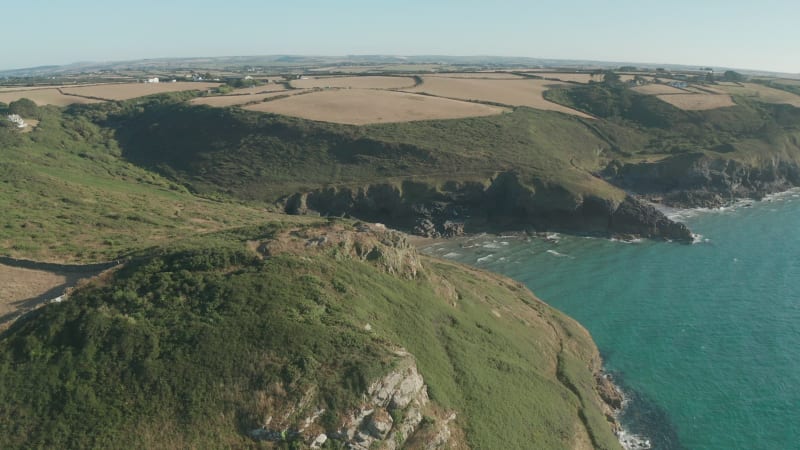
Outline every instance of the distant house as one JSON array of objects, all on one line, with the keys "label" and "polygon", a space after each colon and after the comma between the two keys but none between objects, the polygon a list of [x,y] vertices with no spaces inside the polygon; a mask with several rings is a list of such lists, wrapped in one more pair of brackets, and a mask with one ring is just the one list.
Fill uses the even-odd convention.
[{"label": "distant house", "polygon": [[148,78],[146,81],[146,83],[159,83],[159,78],[157,77],[153,77],[155,78]]},{"label": "distant house", "polygon": [[21,117],[17,114],[12,114],[7,116],[7,120],[8,120],[13,123],[19,128],[21,129],[26,127],[27,125]]},{"label": "distant house", "polygon": [[688,83],[683,81],[672,81],[674,82],[670,82],[669,85],[676,88],[684,88],[688,87]]}]

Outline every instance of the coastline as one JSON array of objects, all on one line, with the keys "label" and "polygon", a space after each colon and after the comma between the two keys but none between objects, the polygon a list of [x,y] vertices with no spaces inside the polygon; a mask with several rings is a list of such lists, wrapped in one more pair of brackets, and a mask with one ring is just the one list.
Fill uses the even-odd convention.
[{"label": "coastline", "polygon": [[[677,433],[676,426],[658,402],[649,399],[641,393],[627,387],[621,375],[617,376],[606,371],[601,373],[609,378],[621,395],[623,399],[619,408],[614,409],[614,422],[610,421],[621,446],[626,450],[637,450],[661,448],[662,444],[670,448],[682,448]],[[451,260],[455,259],[486,270],[495,271],[491,263],[498,261],[498,257],[507,255],[497,253],[504,243],[515,238],[519,240],[534,240],[556,244],[561,237],[571,240],[568,245],[577,244],[574,239],[577,235],[568,236],[555,233],[527,233],[523,231],[514,232],[488,232],[468,235],[455,238],[413,238],[415,245],[427,254]],[[781,203],[789,200],[800,199],[800,187],[793,188],[769,194],[759,199],[746,198],[738,199],[724,206],[713,208],[672,208],[661,205],[655,205],[672,220],[688,221],[700,215],[711,214],[721,214],[720,221],[727,214],[744,208],[763,207],[771,203]],[[483,249],[483,253],[478,253],[468,262],[464,255],[449,257],[445,254],[458,251],[456,247],[467,249],[477,247]],[[476,262],[474,257],[485,257],[487,253],[495,258]],[[557,256],[547,250],[548,246],[538,248],[537,253],[547,253]],[[592,236],[596,238],[620,242],[617,238]],[[698,234],[699,242],[709,241]],[[612,409],[613,404],[607,402]]]}]

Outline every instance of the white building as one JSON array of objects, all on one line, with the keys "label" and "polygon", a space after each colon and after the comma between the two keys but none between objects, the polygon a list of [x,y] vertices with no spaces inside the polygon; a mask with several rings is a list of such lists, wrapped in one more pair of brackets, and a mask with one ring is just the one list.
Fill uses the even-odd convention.
[{"label": "white building", "polygon": [[12,114],[7,116],[7,119],[13,123],[19,128],[21,129],[26,127],[27,125],[21,117],[17,114]]},{"label": "white building", "polygon": [[146,83],[159,83],[159,78],[157,77],[153,77],[155,78],[148,78],[146,81]]}]

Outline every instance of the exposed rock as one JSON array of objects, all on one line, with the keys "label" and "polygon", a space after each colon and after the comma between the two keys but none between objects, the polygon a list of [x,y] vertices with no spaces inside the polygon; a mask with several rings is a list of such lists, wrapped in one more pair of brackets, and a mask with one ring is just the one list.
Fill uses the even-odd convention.
[{"label": "exposed rock", "polygon": [[608,374],[598,373],[595,376],[598,393],[605,403],[615,410],[618,410],[622,408],[624,399],[622,393],[612,381]]},{"label": "exposed rock", "polygon": [[685,242],[692,242],[692,235],[689,229],[683,224],[672,221],[652,206],[647,205],[629,196],[616,208],[610,219],[609,229],[616,233],[673,239]]},{"label": "exposed rock", "polygon": [[[424,381],[418,370],[413,356],[404,350],[397,350],[394,355],[396,359],[393,370],[371,383],[364,395],[360,406],[341,419],[339,429],[321,433],[311,431],[320,427],[314,425],[322,415],[324,409],[312,408],[310,404],[319,399],[309,397],[315,390],[304,396],[301,401],[293,405],[286,405],[282,411],[275,411],[283,418],[307,415],[293,424],[277,427],[278,423],[270,416],[263,427],[250,431],[249,435],[255,440],[278,441],[302,440],[312,448],[319,448],[330,438],[341,440],[351,449],[366,450],[373,448],[376,444],[381,448],[393,450],[399,447],[409,436],[413,435],[423,418],[422,412],[429,401]],[[441,434],[440,439],[446,441],[449,437],[449,432]],[[390,411],[395,411],[399,420],[395,421]]]},{"label": "exposed rock", "polygon": [[321,446],[328,440],[327,435],[323,433],[324,434],[320,434],[311,442],[310,446],[312,449],[316,449],[321,448]]},{"label": "exposed rock", "polygon": [[446,221],[442,226],[443,230],[442,235],[449,238],[454,237],[461,236],[465,234],[464,227],[464,223],[460,222]]},{"label": "exposed rock", "polygon": [[420,256],[415,247],[411,245],[405,234],[388,229],[381,224],[370,225],[363,223],[356,224],[355,231],[343,225],[333,223],[326,227],[318,227],[289,230],[263,243],[253,243],[250,248],[256,248],[258,253],[266,257],[283,253],[301,254],[305,252],[332,252],[336,258],[350,258],[369,262],[391,274],[410,279],[416,278],[423,270]]},{"label": "exposed rock", "polygon": [[393,424],[393,420],[390,414],[384,408],[377,408],[367,419],[367,430],[371,436],[377,439],[384,439],[392,429]]},{"label": "exposed rock", "polygon": [[[394,227],[411,231],[415,234],[431,238],[460,236],[470,229],[492,228],[505,230],[534,228],[538,230],[558,229],[606,234],[625,233],[651,237],[683,239],[688,232],[654,210],[650,211],[631,197],[624,200],[623,210],[619,210],[620,201],[577,193],[559,184],[509,171],[500,173],[484,182],[445,182],[428,184],[408,181],[398,185],[379,184],[356,187],[327,188],[315,191],[295,194],[283,200],[283,208],[287,213],[301,214],[313,211],[332,216],[351,215],[365,220],[385,222]],[[621,192],[614,195],[621,199]]]},{"label": "exposed rock", "polygon": [[675,156],[654,162],[633,163],[625,164],[614,160],[606,169],[603,174],[608,180],[627,189],[632,190],[668,205],[678,207],[719,207],[741,198],[752,198],[759,199],[768,194],[785,190],[800,185],[800,168],[797,161],[775,157],[746,163],[728,158],[723,155],[709,155],[702,153],[689,153]]}]

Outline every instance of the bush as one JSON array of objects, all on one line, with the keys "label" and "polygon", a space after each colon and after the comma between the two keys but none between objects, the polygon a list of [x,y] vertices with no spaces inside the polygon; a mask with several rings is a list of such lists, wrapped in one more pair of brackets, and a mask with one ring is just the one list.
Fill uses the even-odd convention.
[{"label": "bush", "polygon": [[21,98],[21,99],[11,102],[8,106],[7,110],[9,114],[17,114],[25,118],[38,118],[38,114],[39,110],[35,102],[29,99],[25,98]]}]

